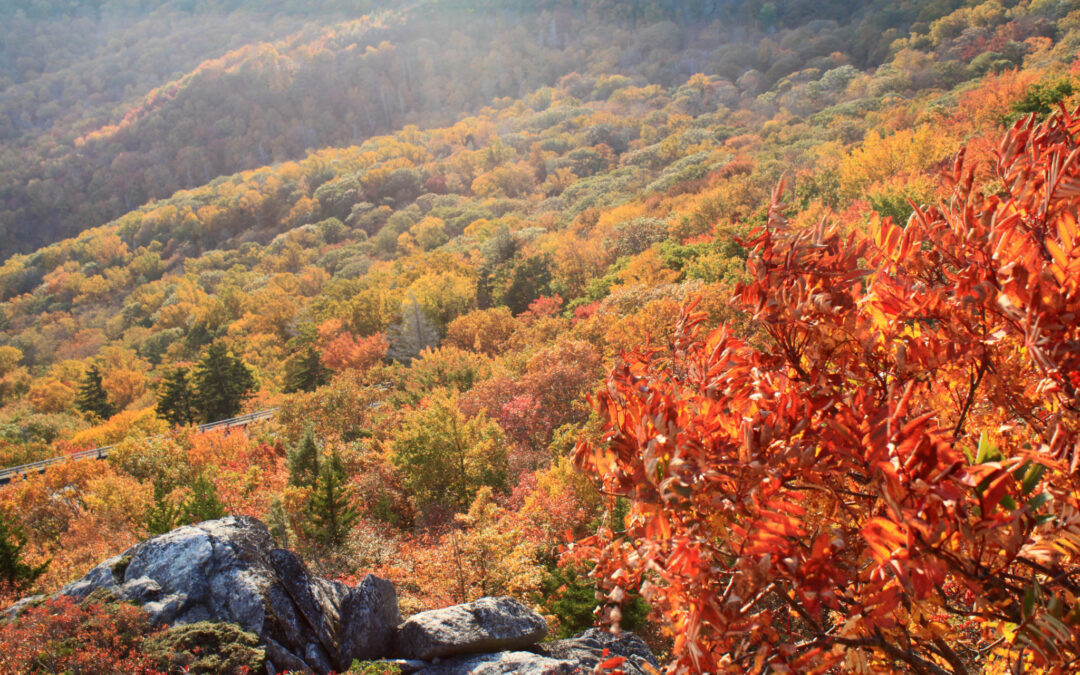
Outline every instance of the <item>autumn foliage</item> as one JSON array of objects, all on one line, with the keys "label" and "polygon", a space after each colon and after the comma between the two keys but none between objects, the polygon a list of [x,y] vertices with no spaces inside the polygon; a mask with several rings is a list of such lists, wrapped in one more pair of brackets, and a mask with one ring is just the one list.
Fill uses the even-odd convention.
[{"label": "autumn foliage", "polygon": [[[218,513],[254,515],[322,577],[358,579],[370,571],[394,580],[405,614],[493,594],[512,593],[548,616],[553,634],[574,635],[592,621],[597,580],[607,579],[608,613],[685,669],[865,672],[1072,668],[1071,474],[1072,308],[1073,121],[1016,129],[997,157],[1001,134],[1021,115],[1080,104],[1080,5],[1072,0],[645,1],[372,3],[368,0],[152,3],[122,0],[38,0],[1,6],[0,116],[0,249],[10,252],[74,234],[37,251],[0,260],[0,463],[8,467],[109,444],[109,461],[63,462],[0,487],[0,509],[25,536],[24,564],[46,570],[18,593],[49,593],[148,536]],[[201,434],[186,425],[273,407],[275,416],[245,429]],[[586,398],[618,367],[598,411]],[[788,177],[783,209],[769,197],[781,174]],[[656,611],[641,625],[640,581]],[[339,532],[310,525],[350,512]],[[604,523],[603,536],[560,552]],[[960,171],[941,173],[964,146]]]},{"label": "autumn foliage", "polygon": [[77,604],[69,598],[62,598],[27,609],[18,621],[0,623],[0,642],[5,646],[0,652],[0,673],[64,673],[72,675],[97,675],[101,673],[128,673],[132,675],[153,675],[160,672],[154,666],[153,660],[139,653],[143,638],[153,633],[144,612],[134,605],[120,604],[104,605],[99,603]]},{"label": "autumn foliage", "polygon": [[970,166],[962,154],[938,177],[952,192],[939,206],[916,210],[905,226],[875,218],[867,233],[824,223],[807,230],[789,228],[777,192],[766,225],[749,236],[751,278],[736,294],[761,331],[744,340],[722,327],[707,333],[692,306],[684,313],[669,349],[639,349],[625,354],[594,403],[606,424],[605,443],[578,445],[576,460],[602,480],[605,493],[631,500],[626,522],[611,522],[578,547],[601,555],[597,575],[606,586],[609,620],[626,594],[639,588],[674,636],[673,672],[1073,672],[1080,653],[1080,433],[1080,117],[1062,111],[1045,122],[1020,121],[1004,136],[991,167]]}]

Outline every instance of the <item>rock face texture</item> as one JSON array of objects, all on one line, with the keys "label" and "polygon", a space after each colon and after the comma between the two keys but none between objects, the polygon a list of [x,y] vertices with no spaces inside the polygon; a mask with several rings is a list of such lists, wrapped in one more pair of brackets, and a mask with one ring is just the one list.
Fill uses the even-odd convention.
[{"label": "rock face texture", "polygon": [[[402,622],[393,584],[368,574],[355,588],[313,576],[295,554],[275,547],[266,526],[251,518],[231,517],[180,528],[146,541],[101,564],[59,592],[78,600],[106,597],[139,603],[157,625],[202,627],[205,632],[229,627],[202,621],[231,623],[259,638],[254,653],[265,653],[265,671],[270,675],[286,671],[325,673],[347,671],[354,661],[391,660],[403,673],[501,675],[563,674],[589,672],[608,655],[628,658],[622,668],[631,675],[644,675],[657,662],[643,641],[629,633],[617,636],[593,629],[574,639],[540,643],[548,631],[543,617],[512,598],[483,598],[467,604],[417,614]],[[1,613],[0,617],[13,618],[27,606],[45,598],[27,598]]]},{"label": "rock face texture", "polygon": [[467,673],[474,675],[570,675],[571,673],[588,671],[576,671],[577,664],[567,661],[552,659],[531,652],[515,651],[457,657],[427,666],[416,671],[417,675],[458,675]]},{"label": "rock face texture", "polygon": [[395,641],[396,652],[401,658],[427,660],[449,656],[519,649],[533,645],[547,635],[547,626],[543,617],[512,598],[482,598],[474,602],[416,614],[400,626]]},{"label": "rock face texture", "polygon": [[[389,653],[395,628],[401,622],[393,586],[383,580],[368,576],[355,590],[340,583],[313,577],[295,554],[275,547],[265,525],[251,518],[231,517],[180,528],[140,544],[91,570],[86,576],[62,589],[60,593],[81,600],[98,588],[108,589],[122,599],[141,604],[156,624],[172,625],[211,620],[233,623],[261,637],[270,663],[276,671],[291,669],[321,673],[347,669],[354,658],[367,659]],[[342,623],[342,609],[351,617],[361,617],[363,637],[358,639],[354,625]]]},{"label": "rock face texture", "polygon": [[387,655],[393,643],[397,627],[401,622],[395,590],[391,582],[368,574],[349,594],[342,605],[340,615],[342,630],[341,651],[355,659],[366,660],[378,659]]},{"label": "rock face texture", "polygon": [[603,654],[604,649],[609,649],[609,656],[622,656],[628,660],[619,667],[629,675],[644,675],[659,669],[659,665],[650,649],[642,639],[631,633],[623,633],[617,636],[609,632],[593,628],[574,638],[538,644],[533,651],[551,659],[571,662],[581,666],[586,673],[606,658]]}]

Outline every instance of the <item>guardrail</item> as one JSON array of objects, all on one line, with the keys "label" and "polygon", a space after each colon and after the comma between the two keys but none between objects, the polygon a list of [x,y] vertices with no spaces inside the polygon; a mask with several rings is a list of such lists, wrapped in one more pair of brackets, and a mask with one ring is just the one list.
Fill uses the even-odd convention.
[{"label": "guardrail", "polygon": [[[69,460],[75,460],[91,458],[105,459],[114,445],[84,450],[58,457],[51,458],[13,467],[0,469],[0,485],[4,485],[10,482],[15,476],[24,475],[35,472],[44,472],[46,467]],[[279,408],[271,408],[228,419],[203,424],[196,427],[198,431],[202,432],[248,425],[253,422],[270,418],[277,412]],[[157,438],[161,436],[153,436],[149,438]]]}]

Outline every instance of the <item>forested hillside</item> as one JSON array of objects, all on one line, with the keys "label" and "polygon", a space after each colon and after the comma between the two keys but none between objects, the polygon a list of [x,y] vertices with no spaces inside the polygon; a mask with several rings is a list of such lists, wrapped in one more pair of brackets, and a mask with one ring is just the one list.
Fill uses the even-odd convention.
[{"label": "forested hillside", "polygon": [[[107,461],[66,462],[0,488],[0,545],[23,544],[0,568],[9,598],[57,588],[145,537],[226,514],[256,516],[321,575],[351,581],[373,571],[395,582],[405,613],[506,594],[537,607],[564,637],[602,620],[641,632],[674,672],[1010,672],[1017,667],[1066,673],[1077,649],[1076,417],[1078,121],[1067,113],[1080,103],[1080,3],[1069,0],[854,2],[350,2],[124,2],[26,2],[0,8],[0,454],[4,467],[115,443]],[[277,415],[244,431],[197,433],[193,425],[273,407]],[[129,654],[103,649],[96,673],[112,668]],[[27,639],[16,623],[0,629],[0,640]]]},{"label": "forested hillside", "polygon": [[[303,157],[307,150],[351,144],[410,125],[443,126],[500,98],[523,98],[573,72],[587,78],[571,92],[583,100],[607,98],[611,77],[629,77],[637,85],[679,86],[695,73],[709,73],[721,89],[720,100],[730,106],[818,81],[823,88],[844,85],[843,70],[822,81],[825,74],[847,64],[861,70],[878,66],[892,55],[894,42],[914,34],[925,35],[914,47],[934,61],[906,63],[886,89],[900,94],[931,86],[952,86],[975,75],[1021,64],[1030,38],[1059,38],[1056,20],[1067,8],[1051,2],[1012,18],[1001,8],[930,25],[949,9],[942,3],[701,2],[697,3],[415,3],[406,7],[358,2],[322,3],[313,15],[304,3],[90,3],[61,11],[35,5],[5,21],[7,56],[0,68],[0,137],[4,142],[0,178],[0,227],[8,244],[1,252],[22,252],[116,218],[147,201],[204,184],[221,175]],[[802,116],[821,108],[814,89],[789,109]]]}]

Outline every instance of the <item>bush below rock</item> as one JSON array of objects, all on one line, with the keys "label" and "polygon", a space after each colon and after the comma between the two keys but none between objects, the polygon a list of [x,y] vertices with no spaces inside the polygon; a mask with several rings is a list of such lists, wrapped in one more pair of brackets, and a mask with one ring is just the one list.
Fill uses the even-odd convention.
[{"label": "bush below rock", "polygon": [[142,646],[143,653],[155,663],[157,668],[170,675],[209,675],[250,673],[254,674],[265,672],[266,651],[259,646],[259,637],[232,624],[204,621],[174,627],[145,640]]}]

